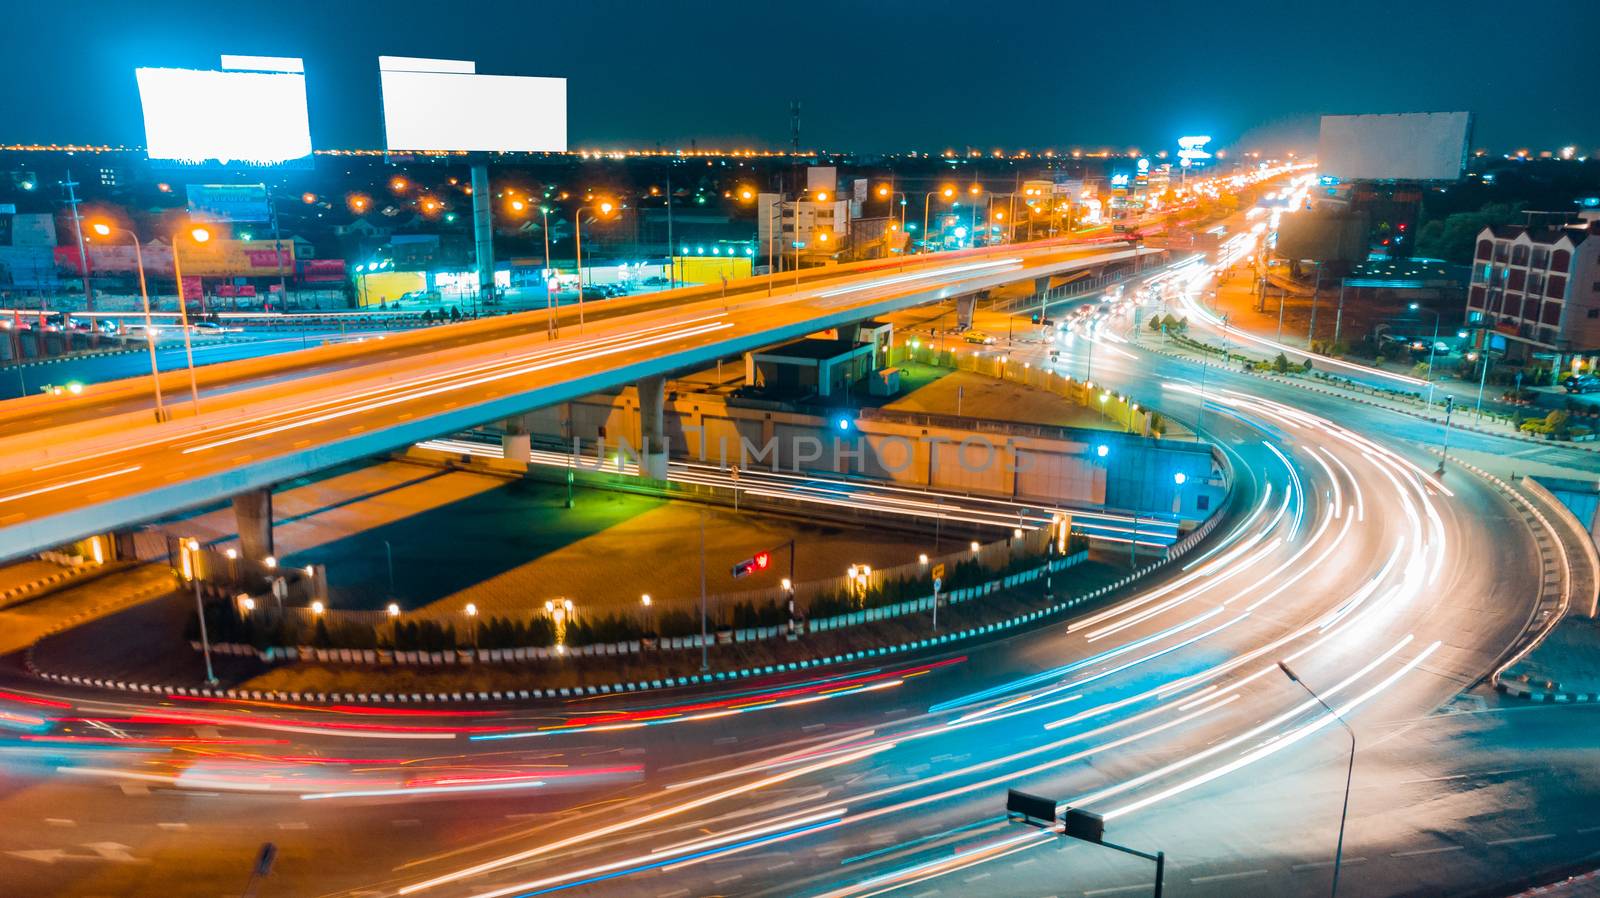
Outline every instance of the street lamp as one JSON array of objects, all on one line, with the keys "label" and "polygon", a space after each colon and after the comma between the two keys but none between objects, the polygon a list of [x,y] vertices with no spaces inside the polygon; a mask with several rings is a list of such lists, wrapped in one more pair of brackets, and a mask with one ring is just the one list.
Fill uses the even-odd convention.
[{"label": "street lamp", "polygon": [[1334,859],[1331,896],[1337,896],[1342,856],[1342,849],[1356,750],[1356,736],[1353,730],[1341,715],[1330,706],[1313,690],[1283,661],[1279,660],[1276,664],[1290,680],[1299,685],[1332,715],[1348,733],[1350,740],[1350,749],[1343,803]]},{"label": "street lamp", "polygon": [[108,237],[116,230],[121,230],[129,236],[136,253],[136,260],[145,327],[145,339],[150,357],[151,373],[155,402],[155,411],[157,422],[166,420],[167,416],[163,405],[155,345],[155,332],[152,322],[145,271],[142,260],[142,250],[140,240],[131,230],[116,228],[105,222],[96,222],[91,226],[97,234]]},{"label": "street lamp", "polygon": [[580,330],[580,336],[584,328],[583,299],[584,285],[581,244],[581,218],[583,210],[592,205],[600,218],[609,217],[616,207],[610,200],[599,200],[591,204],[584,204],[577,207],[574,214],[575,228],[575,254],[578,282],[578,306]]},{"label": "street lamp", "polygon": [[925,195],[924,212],[924,219],[922,232],[924,251],[926,251],[929,220],[929,210],[932,196],[936,193],[947,200],[952,200],[956,192],[953,186],[946,185],[937,191],[930,191]]},{"label": "street lamp", "polygon": [[[187,316],[187,306],[181,270],[180,247],[183,236],[179,233],[173,233],[172,246],[174,273],[177,284],[178,302],[180,314],[180,323],[183,330],[186,359],[188,365],[192,399],[196,415],[200,414],[197,383],[193,359],[191,336]],[[192,227],[188,233],[195,244],[207,243],[211,237],[210,231],[203,227]]]},{"label": "street lamp", "polygon": [[1431,410],[1434,388],[1434,358],[1437,345],[1440,316],[1439,311],[1422,309],[1419,303],[1413,302],[1407,306],[1412,311],[1426,312],[1434,316],[1434,328],[1431,342],[1429,346],[1428,365],[1428,394],[1427,403]]}]

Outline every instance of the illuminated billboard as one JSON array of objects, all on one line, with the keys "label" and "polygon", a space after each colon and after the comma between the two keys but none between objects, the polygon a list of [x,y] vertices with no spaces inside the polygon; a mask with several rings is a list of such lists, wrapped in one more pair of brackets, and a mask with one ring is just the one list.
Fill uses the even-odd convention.
[{"label": "illuminated billboard", "polygon": [[1466,162],[1472,127],[1472,114],[1467,112],[1355,115],[1330,115],[1321,117],[1317,166],[1323,176],[1347,180],[1394,180],[1453,181],[1460,178]]},{"label": "illuminated billboard", "polygon": [[[258,57],[223,57],[223,70],[136,68],[136,77],[144,119],[147,150],[150,160],[178,165],[243,167],[294,164],[309,166],[312,153],[304,76],[298,59]],[[230,68],[242,65],[252,69]]]},{"label": "illuminated billboard", "polygon": [[383,111],[387,147],[392,151],[447,151],[564,152],[567,148],[567,99],[565,78],[476,74],[474,62],[385,56],[379,58]]}]

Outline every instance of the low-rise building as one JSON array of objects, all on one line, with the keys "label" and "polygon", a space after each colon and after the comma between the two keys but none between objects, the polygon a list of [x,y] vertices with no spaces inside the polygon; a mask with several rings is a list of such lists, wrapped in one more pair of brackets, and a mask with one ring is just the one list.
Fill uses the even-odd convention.
[{"label": "low-rise building", "polygon": [[1550,357],[1559,370],[1565,356],[1600,352],[1600,216],[1588,216],[1575,223],[1552,226],[1490,226],[1479,233],[1467,306],[1469,324],[1478,324],[1505,336],[1511,358]]}]

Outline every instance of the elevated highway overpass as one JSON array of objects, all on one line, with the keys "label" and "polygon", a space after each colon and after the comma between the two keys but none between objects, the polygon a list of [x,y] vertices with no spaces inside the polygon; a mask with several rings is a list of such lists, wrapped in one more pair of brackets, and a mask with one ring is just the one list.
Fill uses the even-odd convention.
[{"label": "elevated highway overpass", "polygon": [[[659,421],[663,377],[675,371],[891,311],[1023,281],[1122,264],[1159,251],[1114,246],[1084,247],[1054,243],[1009,246],[902,261],[866,263],[787,276],[741,282],[729,290],[697,288],[593,306],[580,332],[573,307],[562,311],[558,335],[545,312],[531,312],[437,328],[364,344],[336,346],[202,369],[198,403],[191,398],[187,371],[164,374],[161,382],[173,418],[157,422],[153,413],[149,377],[90,387],[78,397],[34,397],[0,404],[0,561],[233,497],[247,555],[270,555],[270,511],[259,504],[273,484],[627,383],[639,383],[647,417]],[[648,474],[667,463],[658,427],[645,460]],[[268,529],[265,542],[249,537],[264,512]]]}]

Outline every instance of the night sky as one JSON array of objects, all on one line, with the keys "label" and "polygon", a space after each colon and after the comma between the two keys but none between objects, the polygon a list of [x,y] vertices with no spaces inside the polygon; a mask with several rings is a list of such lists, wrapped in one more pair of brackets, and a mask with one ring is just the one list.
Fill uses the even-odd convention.
[{"label": "night sky", "polygon": [[305,57],[314,143],[318,148],[381,147],[376,57],[381,54],[476,59],[481,73],[569,77],[569,136],[573,148],[600,147],[787,147],[789,99],[802,101],[804,148],[860,152],[1038,147],[1170,149],[1178,134],[1211,133],[1223,147],[1313,150],[1318,113],[1471,110],[1478,114],[1474,145],[1498,151],[1577,144],[1589,153],[1600,146],[1600,107],[1590,53],[1600,29],[1600,1],[1552,0],[1525,6],[1475,0],[1445,2],[1081,3],[1062,0],[765,3],[698,2],[355,0],[137,0],[24,0],[6,8],[7,50],[0,58],[0,142],[143,143],[133,69],[140,64],[214,68],[221,52]]}]

